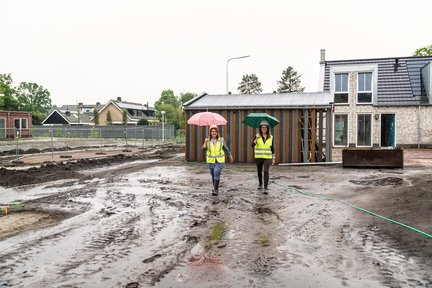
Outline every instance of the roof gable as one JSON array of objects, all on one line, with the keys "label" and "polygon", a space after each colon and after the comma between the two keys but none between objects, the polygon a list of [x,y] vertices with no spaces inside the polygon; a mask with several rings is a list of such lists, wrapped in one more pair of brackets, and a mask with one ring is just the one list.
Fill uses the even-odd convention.
[{"label": "roof gable", "polygon": [[47,124],[70,124],[69,120],[59,111],[55,109],[41,122],[42,125]]}]

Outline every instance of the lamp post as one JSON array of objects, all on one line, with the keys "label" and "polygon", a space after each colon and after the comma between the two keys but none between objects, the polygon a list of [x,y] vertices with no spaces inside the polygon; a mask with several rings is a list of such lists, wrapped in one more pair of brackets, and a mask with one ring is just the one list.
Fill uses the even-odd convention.
[{"label": "lamp post", "polygon": [[244,55],[246,56],[242,56],[230,58],[227,60],[226,67],[226,94],[228,94],[228,67],[229,61],[237,59],[240,59],[250,57],[249,55]]},{"label": "lamp post", "polygon": [[164,117],[165,111],[161,111],[162,117],[162,143],[164,143]]}]

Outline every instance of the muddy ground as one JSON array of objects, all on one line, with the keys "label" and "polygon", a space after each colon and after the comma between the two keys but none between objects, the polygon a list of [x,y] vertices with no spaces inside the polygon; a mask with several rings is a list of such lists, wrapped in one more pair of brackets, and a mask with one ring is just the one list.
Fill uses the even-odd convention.
[{"label": "muddy ground", "polygon": [[263,195],[256,188],[255,166],[246,164],[227,164],[223,172],[220,196],[211,196],[210,175],[204,163],[190,163],[183,160],[184,147],[180,145],[166,145],[109,154],[100,157],[83,155],[60,162],[35,164],[30,154],[15,166],[0,169],[0,206],[9,206],[8,215],[0,217],[0,287],[278,287],[432,287],[432,205],[431,150],[405,151],[405,169],[345,169],[338,165],[316,166],[271,166],[270,195]]}]

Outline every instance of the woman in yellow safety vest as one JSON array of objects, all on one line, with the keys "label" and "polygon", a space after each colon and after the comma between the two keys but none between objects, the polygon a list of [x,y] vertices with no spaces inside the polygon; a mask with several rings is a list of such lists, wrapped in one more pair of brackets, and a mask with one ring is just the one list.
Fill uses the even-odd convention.
[{"label": "woman in yellow safety vest", "polygon": [[269,169],[270,165],[274,165],[275,161],[274,142],[273,137],[270,133],[269,125],[267,121],[262,121],[260,124],[259,131],[256,135],[255,139],[253,140],[252,147],[254,147],[255,162],[256,162],[258,178],[259,182],[258,189],[261,190],[263,189],[263,180],[262,173],[264,167],[264,188],[263,193],[268,194],[269,173]]},{"label": "woman in yellow safety vest", "polygon": [[211,125],[209,129],[210,135],[206,138],[204,143],[202,147],[206,152],[206,161],[210,171],[212,178],[213,186],[212,195],[214,196],[218,195],[219,189],[220,178],[222,170],[224,166],[225,160],[225,154],[229,157],[231,164],[233,161],[233,157],[230,152],[223,138],[219,134],[218,127],[215,125]]}]

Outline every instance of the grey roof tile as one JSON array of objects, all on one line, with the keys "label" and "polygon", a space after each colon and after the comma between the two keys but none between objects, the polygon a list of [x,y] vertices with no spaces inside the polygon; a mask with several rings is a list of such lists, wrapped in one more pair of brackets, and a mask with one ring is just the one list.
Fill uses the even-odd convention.
[{"label": "grey roof tile", "polygon": [[326,61],[323,91],[330,91],[330,66],[341,66],[357,64],[378,64],[378,72],[377,105],[389,106],[394,105],[420,105],[429,103],[426,95],[421,95],[421,68],[428,63],[432,61],[432,56],[426,56],[422,57],[396,57],[388,58],[366,59],[346,60]]},{"label": "grey roof tile", "polygon": [[204,94],[194,98],[184,104],[185,110],[192,109],[231,109],[235,108],[240,109],[267,108],[287,108],[312,107],[329,107],[333,101],[332,95],[328,92],[317,92],[313,93],[278,93],[256,94],[232,94],[212,95]]}]

